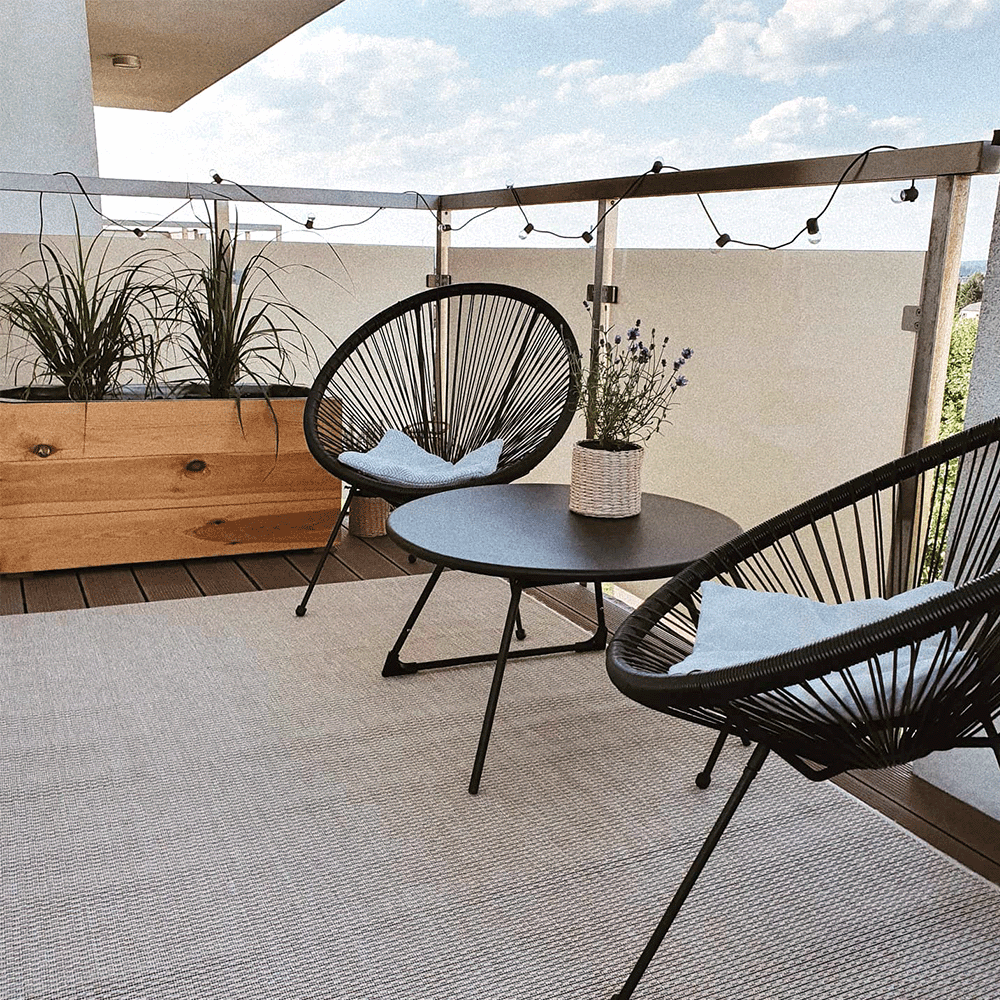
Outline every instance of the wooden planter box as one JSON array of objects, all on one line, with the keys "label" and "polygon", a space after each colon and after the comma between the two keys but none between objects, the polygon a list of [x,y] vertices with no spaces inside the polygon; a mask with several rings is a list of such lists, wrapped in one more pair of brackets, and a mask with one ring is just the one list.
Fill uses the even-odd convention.
[{"label": "wooden planter box", "polygon": [[0,403],[0,573],[13,573],[307,548],[324,545],[341,505],[341,484],[314,461],[306,446],[302,426],[303,398],[271,400],[277,424],[278,452],[275,456],[275,423],[265,399],[241,400],[242,428],[235,401],[202,399],[133,401]]}]

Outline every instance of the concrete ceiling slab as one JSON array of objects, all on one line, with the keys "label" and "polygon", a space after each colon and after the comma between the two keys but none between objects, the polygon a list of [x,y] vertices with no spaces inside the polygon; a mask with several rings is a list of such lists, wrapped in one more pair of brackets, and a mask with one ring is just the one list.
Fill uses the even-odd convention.
[{"label": "concrete ceiling slab", "polygon": [[[95,105],[146,110],[171,111],[320,15],[338,5],[343,0],[86,0],[91,62]],[[141,61],[141,69],[121,69],[112,65],[113,54],[137,55]]]}]

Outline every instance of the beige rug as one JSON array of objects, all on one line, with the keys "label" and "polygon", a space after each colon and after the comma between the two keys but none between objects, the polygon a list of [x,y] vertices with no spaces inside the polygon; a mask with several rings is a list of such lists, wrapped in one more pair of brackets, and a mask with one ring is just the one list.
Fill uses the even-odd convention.
[{"label": "beige rug", "polygon": [[[729,747],[707,792],[692,785],[714,734],[638,708],[607,682],[601,653],[515,662],[509,667],[480,796],[465,792],[490,677],[489,668],[469,667],[384,681],[380,663],[424,580],[407,578],[318,587],[305,619],[292,615],[299,592],[282,591],[0,619],[4,654],[0,700],[0,865],[2,869],[0,997],[63,1000],[146,998],[298,1000],[490,1000],[609,997],[615,992],[736,779],[749,751]],[[774,759],[766,764],[636,998],[894,998],[995,998],[1000,995],[1000,892],[830,785],[814,786]],[[446,573],[413,637],[408,654],[422,656],[470,653],[496,644],[507,596],[503,583]],[[573,641],[575,628],[529,599],[523,611],[532,642]]]}]

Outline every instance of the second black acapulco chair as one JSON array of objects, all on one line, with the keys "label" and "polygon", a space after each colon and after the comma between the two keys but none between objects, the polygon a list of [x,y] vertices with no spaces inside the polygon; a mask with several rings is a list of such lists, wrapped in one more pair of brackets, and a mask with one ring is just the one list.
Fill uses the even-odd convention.
[{"label": "second black acapulco chair", "polygon": [[[322,367],[311,389],[304,411],[305,438],[313,455],[324,468],[349,485],[348,496],[296,613],[304,616],[307,603],[354,498],[361,496],[384,498],[392,507],[443,490],[511,482],[527,474],[555,447],[571,423],[577,405],[580,354],[569,325],[553,306],[529,291],[497,283],[461,283],[420,292],[380,312],[351,335]],[[387,431],[401,432],[431,455],[455,464],[490,442],[503,441],[495,471],[441,483],[421,482],[420,474],[371,475],[339,460],[343,452],[368,452],[380,442]],[[398,653],[442,571],[436,567],[408,622],[387,659],[384,675],[404,672]],[[525,638],[518,616],[517,636]],[[596,599],[602,613],[600,587]]]},{"label": "second black acapulco chair", "polygon": [[813,782],[850,770],[889,767],[954,747],[989,746],[1000,759],[1000,417],[964,431],[876,469],[753,528],[687,568],[653,594],[618,629],[607,650],[610,680],[628,697],[651,708],[719,731],[713,763],[728,733],[744,735],[757,744],[740,780],[615,1000],[630,998],[750,785],[772,751]]}]

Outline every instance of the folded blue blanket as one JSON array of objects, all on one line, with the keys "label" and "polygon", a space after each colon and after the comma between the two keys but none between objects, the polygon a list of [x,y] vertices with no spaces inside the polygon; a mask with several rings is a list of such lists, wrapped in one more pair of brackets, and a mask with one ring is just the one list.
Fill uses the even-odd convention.
[{"label": "folded blue blanket", "polygon": [[474,450],[454,464],[425,450],[401,431],[389,428],[376,446],[367,452],[342,452],[338,458],[341,463],[373,477],[397,484],[418,487],[443,485],[487,477],[496,470],[504,442],[500,439],[493,440]]}]

